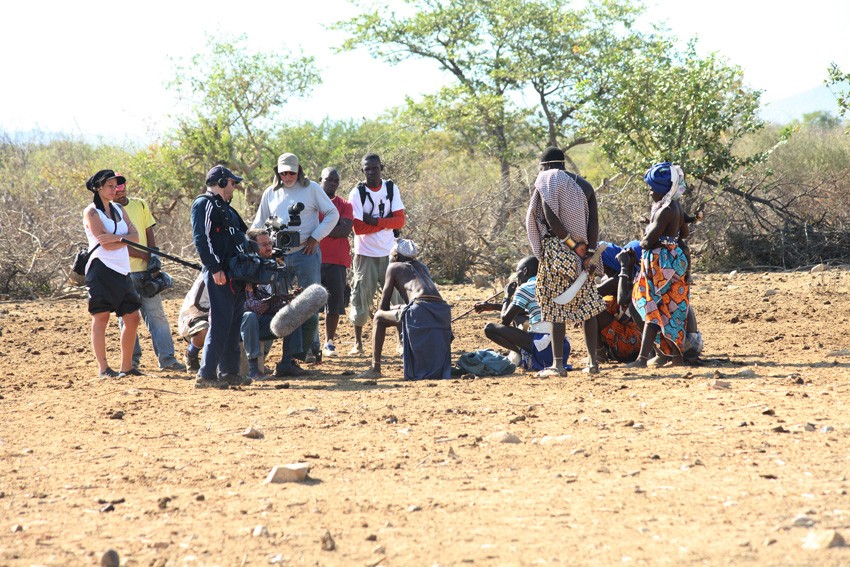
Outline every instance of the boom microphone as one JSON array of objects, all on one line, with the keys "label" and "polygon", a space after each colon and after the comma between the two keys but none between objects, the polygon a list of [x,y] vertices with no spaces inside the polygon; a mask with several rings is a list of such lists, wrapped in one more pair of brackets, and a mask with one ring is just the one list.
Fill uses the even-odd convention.
[{"label": "boom microphone", "polygon": [[328,298],[328,291],[319,284],[314,284],[307,287],[291,301],[277,312],[270,323],[270,328],[273,334],[278,337],[286,337],[299,327],[309,318],[327,304]]}]

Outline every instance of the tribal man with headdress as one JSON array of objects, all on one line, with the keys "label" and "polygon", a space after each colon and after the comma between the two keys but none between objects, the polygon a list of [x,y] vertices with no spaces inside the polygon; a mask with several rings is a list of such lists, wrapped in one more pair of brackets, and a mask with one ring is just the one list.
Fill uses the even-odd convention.
[{"label": "tribal man with headdress", "polygon": [[644,236],[640,243],[643,250],[640,262],[640,272],[635,282],[632,292],[633,305],[645,322],[640,353],[636,361],[626,366],[639,368],[646,367],[650,351],[655,344],[662,355],[670,359],[673,365],[682,363],[686,333],[686,326],[689,304],[689,285],[686,279],[689,262],[681,243],[690,233],[679,198],[685,191],[684,176],[680,166],[664,162],[653,165],[645,175],[644,180],[650,186],[653,203],[649,222]]},{"label": "tribal man with headdress", "polygon": [[[554,160],[564,164],[564,153],[556,148],[546,148],[541,159],[541,171],[537,178],[526,218],[529,242],[540,263],[538,272],[537,297],[542,313],[542,321],[552,322],[553,365],[537,374],[541,377],[563,375],[562,349],[565,334],[566,322],[582,322],[588,354],[588,365],[584,372],[598,373],[597,353],[598,327],[596,315],[605,310],[605,303],[596,291],[592,278],[588,278],[573,299],[565,304],[556,303],[555,298],[570,287],[583,270],[591,269],[590,260],[594,251],[588,243],[590,213],[588,199],[579,184],[579,176],[567,173],[564,169],[546,167]],[[597,235],[592,235],[594,243]]]}]

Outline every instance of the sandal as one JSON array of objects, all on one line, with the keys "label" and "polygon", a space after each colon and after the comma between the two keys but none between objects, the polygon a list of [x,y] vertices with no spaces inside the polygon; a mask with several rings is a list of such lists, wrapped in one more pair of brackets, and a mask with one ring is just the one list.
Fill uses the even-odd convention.
[{"label": "sandal", "polygon": [[108,367],[103,371],[99,372],[98,378],[102,379],[113,378],[118,378],[122,376],[122,374]]},{"label": "sandal", "polygon": [[541,370],[534,375],[538,378],[561,377],[565,375],[565,370],[560,370],[556,368],[551,367]]}]

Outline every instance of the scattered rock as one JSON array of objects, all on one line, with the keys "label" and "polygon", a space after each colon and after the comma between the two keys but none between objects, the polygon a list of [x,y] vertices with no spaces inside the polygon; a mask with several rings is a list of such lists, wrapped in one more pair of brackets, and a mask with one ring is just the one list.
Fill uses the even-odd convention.
[{"label": "scattered rock", "polygon": [[834,350],[827,353],[826,356],[831,357],[839,357],[850,356],[850,350],[846,349],[842,349],[840,350]]},{"label": "scattered rock", "polygon": [[22,525],[18,524],[14,524],[11,528],[11,532],[13,533],[22,532],[24,529]]},{"label": "scattered rock", "polygon": [[100,512],[104,513],[111,512],[115,510],[115,508],[113,504],[110,503],[100,508]]},{"label": "scattered rock", "polygon": [[289,389],[290,387],[290,383],[286,382],[283,383],[274,385],[276,386],[273,387],[276,389]]},{"label": "scattered rock", "polygon": [[517,444],[521,443],[521,439],[514,434],[506,431],[501,431],[490,434],[487,438],[489,442],[496,443],[506,443]]},{"label": "scattered rock", "polygon": [[545,436],[540,439],[539,442],[540,445],[558,445],[565,444],[569,442],[573,439],[573,435],[562,435],[558,436]]},{"label": "scattered rock", "polygon": [[260,431],[252,427],[248,427],[242,432],[242,436],[251,439],[260,439],[264,438],[264,434]]},{"label": "scattered rock", "polygon": [[113,549],[108,549],[102,556],[99,564],[103,567],[120,567],[120,557],[118,553]]},{"label": "scattered rock", "polygon": [[254,528],[252,533],[253,537],[269,537],[269,532],[266,526],[262,525],[258,525]]},{"label": "scattered rock", "polygon": [[109,419],[118,420],[122,420],[125,415],[125,411],[119,410],[110,414]]},{"label": "scattered rock", "polygon": [[724,390],[731,389],[731,383],[727,381],[716,379],[710,379],[707,385],[709,389]]},{"label": "scattered rock", "polygon": [[645,428],[643,424],[641,423],[636,423],[632,425],[632,428],[638,430],[642,430]]},{"label": "scattered rock", "polygon": [[[384,546],[380,545],[375,547],[372,551],[374,554],[378,555],[382,555],[386,553],[386,550]],[[374,564],[372,565],[376,565],[378,564]]]},{"label": "scattered rock", "polygon": [[789,433],[790,431],[784,427],[780,425],[771,429],[771,431],[779,433]]},{"label": "scattered rock", "polygon": [[768,288],[770,289],[765,290],[763,296],[766,297],[772,296],[780,293],[781,292],[777,289],[773,288]]},{"label": "scattered rock", "polygon": [[205,497],[203,494],[199,494],[195,496],[195,500],[198,501],[205,501]]},{"label": "scattered rock", "polygon": [[280,465],[273,467],[264,482],[265,484],[274,483],[297,482],[305,480],[310,469],[310,465],[306,463],[296,463],[294,464]]},{"label": "scattered rock", "polygon": [[366,379],[368,380],[364,380],[357,382],[360,384],[366,386],[376,386],[378,382],[374,379]]},{"label": "scattered rock", "polygon": [[810,530],[805,539],[802,546],[805,549],[815,550],[839,547],[844,547],[846,544],[842,535],[835,530]]},{"label": "scattered rock", "polygon": [[421,511],[422,509],[420,506],[416,505],[409,505],[407,509],[408,512],[414,512]]},{"label": "scattered rock", "polygon": [[335,542],[329,531],[326,531],[324,535],[322,536],[321,541],[321,549],[325,551],[335,551]]},{"label": "scattered rock", "polygon": [[385,422],[388,424],[394,424],[398,423],[398,419],[396,415],[390,415],[385,418]]},{"label": "scattered rock", "polygon": [[752,377],[756,376],[756,372],[754,370],[750,369],[744,369],[737,373],[738,378],[739,377]]},{"label": "scattered rock", "polygon": [[822,426],[820,430],[821,433],[827,433],[832,432],[835,430],[834,427],[827,425],[823,426]]},{"label": "scattered rock", "polygon": [[775,410],[771,409],[773,408],[766,407],[762,412],[763,415],[771,416],[775,416]]},{"label": "scattered rock", "polygon": [[167,507],[169,502],[173,501],[173,497],[165,496],[158,499],[158,508],[164,511]]},{"label": "scattered rock", "polygon": [[373,534],[371,534],[366,537],[366,541],[377,541],[377,535]]},{"label": "scattered rock", "polygon": [[804,514],[799,514],[794,517],[791,523],[792,527],[812,527],[816,522],[815,520],[808,516]]}]

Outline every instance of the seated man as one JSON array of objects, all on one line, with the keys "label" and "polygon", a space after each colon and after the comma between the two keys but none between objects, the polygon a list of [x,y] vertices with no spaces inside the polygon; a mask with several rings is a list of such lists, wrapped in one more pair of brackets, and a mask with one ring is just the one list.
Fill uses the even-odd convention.
[{"label": "seated man", "polygon": [[[393,326],[400,328],[403,347],[404,380],[434,379],[449,379],[451,374],[451,344],[452,340],[450,307],[442,298],[425,265],[416,259],[418,248],[412,240],[399,239],[391,250],[380,307],[374,317],[373,342],[373,359],[371,368],[358,377],[365,378],[381,377],[381,355],[387,327]],[[392,293],[397,290],[407,305],[390,308]]]},{"label": "seated man", "polygon": [[[527,256],[518,263],[515,275],[516,281],[509,284],[502,304],[484,303],[477,303],[474,307],[477,313],[500,310],[501,324],[491,323],[487,324],[484,329],[485,335],[491,340],[502,347],[519,354],[520,358],[519,366],[526,370],[540,371],[551,366],[553,359],[551,340],[552,328],[551,323],[542,321],[542,314],[536,298],[537,273],[539,262],[535,256]],[[569,369],[568,359],[571,351],[569,340],[565,335],[563,346],[563,364],[565,369]],[[529,332],[511,325],[526,313],[530,327]]]}]

